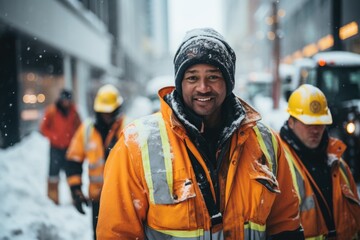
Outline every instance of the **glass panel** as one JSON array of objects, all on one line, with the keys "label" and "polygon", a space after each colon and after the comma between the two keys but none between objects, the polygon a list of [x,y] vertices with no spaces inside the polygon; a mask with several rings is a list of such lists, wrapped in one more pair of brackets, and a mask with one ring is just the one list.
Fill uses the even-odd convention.
[{"label": "glass panel", "polygon": [[319,82],[319,86],[327,97],[330,105],[333,105],[340,101],[345,101],[355,99],[360,99],[360,67],[349,67],[345,68],[343,67],[341,68],[324,68],[319,76],[320,76]]}]

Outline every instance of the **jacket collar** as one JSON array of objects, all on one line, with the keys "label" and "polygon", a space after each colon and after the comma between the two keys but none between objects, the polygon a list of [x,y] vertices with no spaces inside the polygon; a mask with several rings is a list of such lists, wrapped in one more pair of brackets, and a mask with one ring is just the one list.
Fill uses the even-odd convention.
[{"label": "jacket collar", "polygon": [[292,147],[302,160],[303,160],[299,154],[300,153],[306,153],[307,155],[312,154],[319,153],[323,151],[327,158],[327,165],[332,166],[335,161],[340,159],[346,149],[346,145],[339,139],[334,138],[327,135],[329,134],[325,130],[322,142],[324,146],[320,146],[314,150],[306,148],[296,136],[293,132],[288,126],[288,121],[286,121],[282,127],[280,131],[280,136],[288,145]]}]

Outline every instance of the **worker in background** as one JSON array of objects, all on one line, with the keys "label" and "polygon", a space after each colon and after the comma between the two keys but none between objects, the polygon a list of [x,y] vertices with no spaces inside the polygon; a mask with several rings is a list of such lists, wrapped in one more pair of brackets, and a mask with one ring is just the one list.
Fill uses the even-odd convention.
[{"label": "worker in background", "polygon": [[55,103],[48,106],[45,110],[44,116],[40,126],[40,132],[50,140],[50,157],[47,190],[48,196],[55,204],[59,204],[59,193],[58,189],[60,173],[61,169],[65,171],[66,156],[66,152],[69,146],[71,140],[76,130],[81,123],[80,117],[72,100],[72,94],[70,90],[63,89]]},{"label": "worker in background", "polygon": [[290,96],[287,110],[290,116],[281,129],[280,134],[284,147],[298,195],[300,199],[300,209],[301,221],[306,239],[331,239],[346,240],[359,239],[360,223],[360,202],[356,185],[350,170],[345,161],[341,157],[346,148],[343,142],[329,136],[325,126],[332,124],[332,116],[325,97],[322,91],[314,86],[308,84],[304,84],[294,91]]},{"label": "worker in background", "polygon": [[[81,124],[73,138],[67,153],[67,168],[66,170],[68,183],[70,187],[75,208],[81,213],[84,214],[83,204],[87,205],[91,202],[92,210],[92,216],[94,235],[94,239],[96,239],[95,231],[97,223],[97,219],[99,208],[100,195],[103,184],[103,172],[105,162],[110,151],[118,139],[124,124],[124,114],[122,114],[122,109],[123,99],[117,88],[110,84],[106,84],[99,89],[95,98],[93,107],[95,114],[95,120],[88,119]],[[82,185],[83,164],[86,159],[88,162],[88,168],[87,172],[89,176],[89,181],[88,198],[83,194]]]}]

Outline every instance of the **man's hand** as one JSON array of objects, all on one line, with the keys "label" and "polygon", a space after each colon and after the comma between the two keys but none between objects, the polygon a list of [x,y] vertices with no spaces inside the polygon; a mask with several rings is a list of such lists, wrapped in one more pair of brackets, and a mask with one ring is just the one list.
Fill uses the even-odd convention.
[{"label": "man's hand", "polygon": [[83,202],[86,206],[89,206],[88,200],[87,200],[82,192],[80,184],[75,186],[71,186],[71,194],[73,199],[73,203],[78,212],[82,213],[80,214],[85,214],[85,213],[82,206]]}]

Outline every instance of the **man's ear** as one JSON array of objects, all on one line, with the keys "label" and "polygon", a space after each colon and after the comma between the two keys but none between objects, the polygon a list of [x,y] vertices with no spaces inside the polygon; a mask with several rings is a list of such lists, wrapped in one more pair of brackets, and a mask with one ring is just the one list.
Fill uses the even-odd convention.
[{"label": "man's ear", "polygon": [[288,125],[291,130],[292,128],[293,130],[294,126],[296,120],[292,117],[291,116],[288,120]]}]

